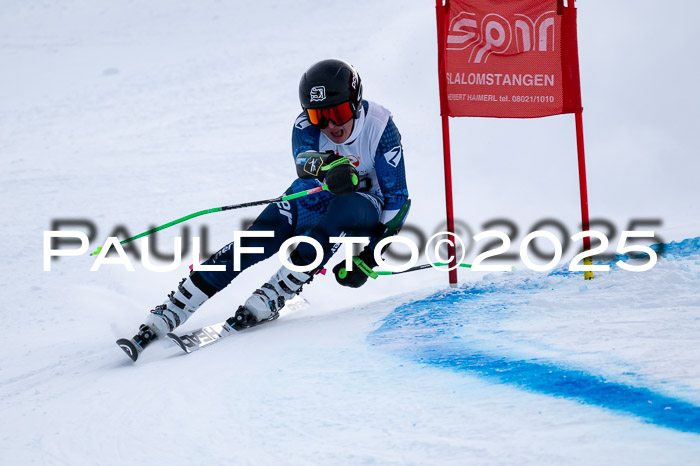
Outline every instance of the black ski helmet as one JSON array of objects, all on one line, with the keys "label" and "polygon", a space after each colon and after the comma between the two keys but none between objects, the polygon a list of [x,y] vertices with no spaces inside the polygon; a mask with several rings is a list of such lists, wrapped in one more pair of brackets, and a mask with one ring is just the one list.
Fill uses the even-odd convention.
[{"label": "black ski helmet", "polygon": [[304,110],[311,108],[326,108],[346,102],[350,103],[356,118],[359,114],[362,98],[362,85],[360,77],[356,70],[347,62],[337,59],[327,59],[314,64],[302,75],[299,86],[299,96],[301,105]]}]

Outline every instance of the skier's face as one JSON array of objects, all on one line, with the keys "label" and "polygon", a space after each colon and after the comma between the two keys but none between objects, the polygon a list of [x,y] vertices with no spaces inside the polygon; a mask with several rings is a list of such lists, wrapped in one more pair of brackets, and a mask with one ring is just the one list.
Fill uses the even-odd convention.
[{"label": "skier's face", "polygon": [[354,119],[351,119],[342,125],[336,125],[333,120],[329,120],[326,128],[320,129],[333,143],[337,144],[341,144],[347,141],[347,140],[351,135],[354,123]]}]

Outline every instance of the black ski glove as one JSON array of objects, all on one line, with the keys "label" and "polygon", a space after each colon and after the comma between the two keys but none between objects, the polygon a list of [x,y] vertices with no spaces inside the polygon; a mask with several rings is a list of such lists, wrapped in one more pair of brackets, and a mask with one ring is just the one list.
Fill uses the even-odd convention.
[{"label": "black ski glove", "polygon": [[357,171],[348,158],[335,154],[333,154],[325,160],[321,170],[325,174],[323,179],[328,187],[329,192],[337,196],[342,196],[351,194],[357,191],[359,183],[359,176]]},{"label": "black ski glove", "polygon": [[348,271],[345,267],[345,261],[338,263],[333,269],[336,280],[340,285],[346,286],[354,288],[358,288],[366,283],[368,278],[371,277],[374,279],[378,276],[372,269],[377,266],[374,256],[374,251],[366,246],[359,255],[353,257],[353,271]]}]

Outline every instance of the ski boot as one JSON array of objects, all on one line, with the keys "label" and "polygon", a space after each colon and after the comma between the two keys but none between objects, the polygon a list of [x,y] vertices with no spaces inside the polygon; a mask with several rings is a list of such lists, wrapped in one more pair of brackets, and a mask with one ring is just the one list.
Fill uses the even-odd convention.
[{"label": "ski boot", "polygon": [[163,304],[156,306],[146,320],[146,325],[150,327],[154,331],[157,336],[162,337],[184,323],[201,305],[217,292],[211,285],[202,278],[198,272],[193,272],[179,283],[177,291],[171,291],[167,299]]},{"label": "ski boot", "polygon": [[[279,316],[279,312],[285,305],[286,301],[301,293],[303,285],[309,283],[313,278],[313,272],[295,272],[283,265],[268,281],[255,291],[227,322],[237,330],[254,326],[266,321],[274,320]],[[292,252],[291,262],[295,263],[295,254]]]},{"label": "ski boot", "polygon": [[164,336],[186,321],[203,303],[216,293],[215,289],[200,276],[198,272],[193,272],[179,283],[177,291],[172,291],[165,302],[151,310],[145,324],[141,325],[138,334],[131,339],[121,339],[116,342],[132,360],[136,361],[138,356],[151,341]]}]

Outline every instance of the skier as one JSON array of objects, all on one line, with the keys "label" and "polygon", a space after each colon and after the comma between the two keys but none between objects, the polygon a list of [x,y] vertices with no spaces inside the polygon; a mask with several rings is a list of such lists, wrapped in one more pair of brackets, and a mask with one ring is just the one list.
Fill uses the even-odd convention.
[{"label": "skier", "polygon": [[[346,270],[344,259],[332,269],[337,281],[343,286],[360,287],[375,273],[374,246],[383,238],[397,233],[404,222],[410,206],[405,176],[403,153],[399,132],[386,108],[362,98],[362,83],[356,70],[346,62],[336,59],[327,59],[314,64],[302,75],[299,86],[299,98],[303,110],[294,123],[292,138],[292,149],[298,177],[287,190],[286,195],[326,184],[327,191],[267,206],[247,231],[274,231],[274,237],[243,237],[239,245],[246,248],[263,247],[264,253],[246,253],[240,255],[240,271],[233,271],[233,243],[226,245],[203,264],[225,266],[225,271],[194,271],[184,278],[164,303],[152,310],[136,336],[126,346],[118,342],[133,360],[152,341],[165,335],[184,323],[204,302],[223,289],[244,269],[278,252],[283,241],[301,234],[314,239],[322,245],[323,255],[320,265],[310,272],[299,272],[283,266],[265,283],[251,295],[229,320],[235,329],[247,328],[276,318],[285,302],[301,292],[303,286],[311,281],[315,273],[327,263],[339,245],[329,242],[331,237],[353,236],[370,237],[370,242],[354,260],[352,270]],[[313,245],[302,241],[290,254],[289,262],[297,266],[313,264],[317,253]]]}]

